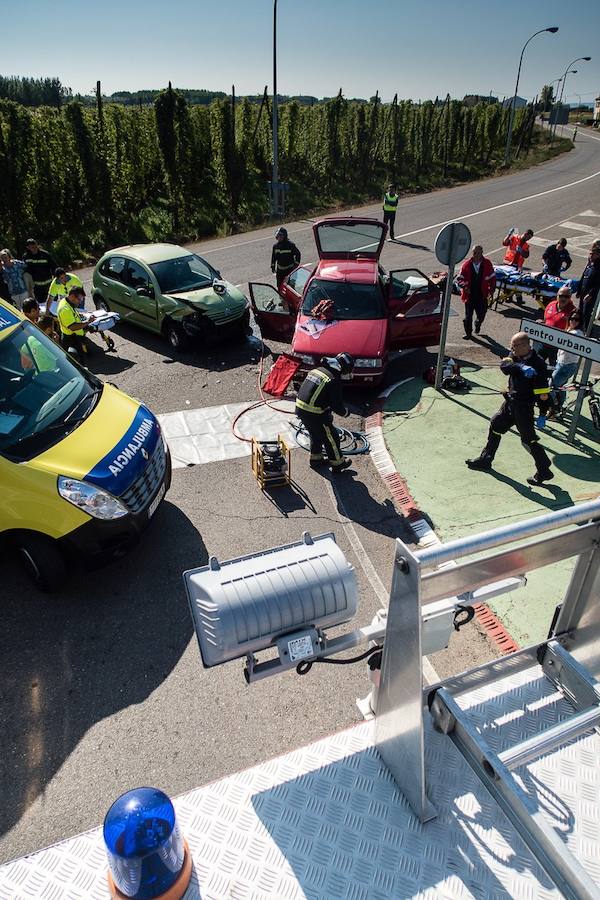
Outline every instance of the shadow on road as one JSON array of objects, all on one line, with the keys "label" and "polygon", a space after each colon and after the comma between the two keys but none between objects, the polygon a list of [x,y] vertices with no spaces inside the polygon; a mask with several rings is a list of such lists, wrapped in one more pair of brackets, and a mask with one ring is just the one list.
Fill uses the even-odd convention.
[{"label": "shadow on road", "polygon": [[129,706],[143,702],[164,681],[177,664],[193,634],[180,574],[184,568],[206,564],[208,557],[201,535],[179,509],[166,501],[137,547],[122,559],[102,569],[75,575],[62,592],[49,597],[36,592],[9,559],[3,567],[3,623],[0,647],[3,668],[0,677],[0,717],[3,723],[3,751],[0,763],[0,834],[9,830],[42,792],[88,730],[101,720]]},{"label": "shadow on road", "polygon": [[[261,350],[261,340],[253,335],[227,340],[204,346],[191,346],[189,350],[178,352],[172,349],[170,344],[161,336],[120,321],[115,330],[116,335],[126,340],[162,357],[165,364],[178,363],[208,371],[225,371],[258,361]],[[117,352],[119,351],[119,342],[117,337]],[[264,355],[269,356],[268,347]]]},{"label": "shadow on road", "polygon": [[338,510],[341,515],[369,530],[390,538],[399,538],[405,542],[410,543],[414,542],[415,537],[411,527],[406,519],[399,513],[391,499],[385,498],[381,503],[372,496],[366,484],[359,478],[355,477],[356,471],[352,467],[342,475],[336,474],[328,476],[332,482]]},{"label": "shadow on road", "polygon": [[429,252],[433,252],[432,248],[428,246],[416,243],[395,239],[394,243],[401,246],[411,249],[424,251]]}]

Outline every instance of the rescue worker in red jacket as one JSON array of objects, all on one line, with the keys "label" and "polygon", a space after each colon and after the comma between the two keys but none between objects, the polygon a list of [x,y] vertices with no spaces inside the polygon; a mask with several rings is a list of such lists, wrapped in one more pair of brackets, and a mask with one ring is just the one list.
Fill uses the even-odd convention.
[{"label": "rescue worker in red jacket", "polygon": [[545,423],[545,415],[550,403],[547,366],[531,346],[530,340],[526,332],[519,332],[511,338],[511,354],[500,362],[500,370],[509,377],[508,390],[504,395],[505,400],[501,407],[490,420],[487,442],[479,457],[465,460],[467,465],[472,470],[490,471],[502,437],[512,426],[516,426],[522,444],[533,457],[536,465],[536,472],[526,480],[530,485],[540,485],[554,478],[549,458],[540,443],[535,429],[534,414],[534,404],[538,403],[541,415],[539,424],[542,428]]},{"label": "rescue worker in red jacket", "polygon": [[530,250],[528,242],[533,236],[533,232],[529,227],[521,236],[513,231],[509,232],[501,244],[507,248],[504,258],[504,264],[516,267],[518,270],[522,268],[525,260],[529,257]]},{"label": "rescue worker in red jacket", "polygon": [[484,257],[482,245],[476,245],[473,249],[471,258],[465,261],[461,268],[458,280],[461,290],[461,298],[465,306],[465,316],[463,320],[465,334],[463,339],[467,340],[472,338],[473,317],[475,313],[475,333],[479,334],[487,312],[489,299],[493,294],[496,282],[494,268],[490,259]]},{"label": "rescue worker in red jacket", "polygon": [[333,423],[333,412],[346,417],[348,412],[343,401],[341,387],[341,377],[345,374],[350,374],[354,366],[354,358],[344,351],[333,358],[323,358],[321,365],[308,373],[298,391],[295,410],[296,414],[305,427],[310,437],[310,466],[315,469],[328,464],[333,471],[341,471],[351,465],[351,460],[343,458],[338,435]]}]

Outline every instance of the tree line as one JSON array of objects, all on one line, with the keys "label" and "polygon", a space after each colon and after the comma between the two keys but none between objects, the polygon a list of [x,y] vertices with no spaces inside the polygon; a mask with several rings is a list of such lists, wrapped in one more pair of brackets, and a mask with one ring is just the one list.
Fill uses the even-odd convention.
[{"label": "tree line", "polygon": [[[0,242],[20,253],[30,233],[52,247],[62,263],[98,253],[108,246],[138,241],[185,240],[234,230],[242,224],[262,222],[268,214],[267,184],[272,169],[271,108],[266,96],[260,105],[246,99],[219,98],[206,105],[190,105],[180,93],[170,88],[157,96],[152,106],[130,107],[104,103],[100,96],[94,109],[73,100],[59,109],[46,106],[34,109],[0,99]],[[509,112],[499,104],[468,105],[456,100],[417,104],[402,100],[383,105],[376,95],[368,102],[346,100],[340,93],[336,98],[311,107],[294,101],[281,104],[279,119],[279,176],[289,183],[288,203],[290,215],[378,197],[387,183],[396,180],[401,190],[414,191],[490,172],[501,162]],[[534,114],[532,108],[516,111],[513,146],[525,154],[534,138]]]},{"label": "tree line", "polygon": [[0,99],[7,99],[29,107],[34,107],[46,105],[59,108],[67,100],[72,96],[71,89],[64,86],[57,77],[35,78],[12,76],[0,76]]}]

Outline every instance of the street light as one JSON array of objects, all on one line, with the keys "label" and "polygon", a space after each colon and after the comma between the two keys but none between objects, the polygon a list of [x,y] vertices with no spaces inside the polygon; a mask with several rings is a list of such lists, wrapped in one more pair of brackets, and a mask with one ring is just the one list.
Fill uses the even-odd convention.
[{"label": "street light", "polygon": [[504,164],[508,166],[510,155],[510,150],[513,126],[516,102],[522,63],[525,50],[528,45],[533,38],[538,35],[545,32],[554,33],[558,32],[559,28],[555,26],[543,29],[531,35],[524,45],[521,52],[517,75],[514,97],[511,103],[509,117],[509,123],[506,146]]},{"label": "street light", "polygon": [[[551,86],[557,83],[557,96],[553,98],[550,111],[549,120],[549,132],[551,143],[552,143],[554,135],[553,132],[554,126],[551,120],[555,107],[558,111],[558,102],[557,98],[559,91],[559,87],[562,81],[563,76],[560,77],[550,82]],[[566,74],[576,74],[578,70],[572,69]]]},{"label": "street light", "polygon": [[[561,106],[564,93],[565,83],[567,75],[572,66],[577,62],[584,61],[591,61],[591,57],[589,56],[574,59],[573,61],[569,63],[562,78],[562,84],[561,91],[558,103],[557,114],[558,116],[558,110]],[[553,137],[555,136],[557,120],[555,120],[553,133]],[[561,136],[563,129],[564,125],[561,125]]]},{"label": "street light", "polygon": [[272,199],[271,204],[272,215],[276,215],[280,213],[279,205],[279,200],[280,196],[279,189],[278,160],[278,115],[277,92],[277,0],[274,0],[273,13],[273,95],[272,126],[273,160],[271,194]]}]

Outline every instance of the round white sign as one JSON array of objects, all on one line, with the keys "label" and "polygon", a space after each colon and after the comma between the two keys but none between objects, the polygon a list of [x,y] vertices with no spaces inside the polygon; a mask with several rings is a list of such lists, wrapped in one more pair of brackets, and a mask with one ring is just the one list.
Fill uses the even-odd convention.
[{"label": "round white sign", "polygon": [[454,265],[464,259],[469,251],[471,244],[471,234],[469,229],[463,222],[453,222],[444,226],[438,234],[435,243],[435,253],[439,262],[448,266]]}]

